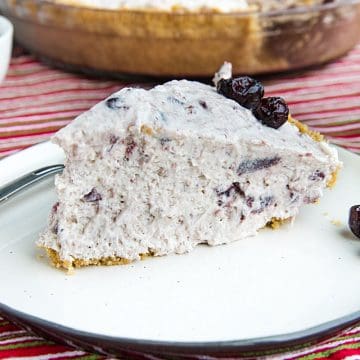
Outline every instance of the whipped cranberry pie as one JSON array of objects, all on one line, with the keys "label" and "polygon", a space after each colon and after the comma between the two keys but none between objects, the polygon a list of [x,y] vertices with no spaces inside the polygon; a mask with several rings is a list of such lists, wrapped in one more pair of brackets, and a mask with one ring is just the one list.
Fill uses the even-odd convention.
[{"label": "whipped cranberry pie", "polygon": [[172,81],[148,90],[137,88],[124,88],[80,116],[54,136],[52,141],[62,147],[66,154],[65,171],[55,181],[58,200],[51,212],[48,228],[42,233],[37,245],[45,248],[56,266],[67,268],[96,264],[119,264],[141,259],[145,255],[160,256],[173,253],[182,254],[190,251],[200,244],[217,245],[229,243],[254,235],[266,225],[276,226],[284,220],[294,218],[302,205],[317,202],[326,187],[334,184],[340,164],[336,151],[319,134],[311,132],[291,118],[285,101],[280,98],[267,98],[261,83],[249,78],[231,78],[231,64],[226,64],[215,77],[215,87],[192,81]]}]

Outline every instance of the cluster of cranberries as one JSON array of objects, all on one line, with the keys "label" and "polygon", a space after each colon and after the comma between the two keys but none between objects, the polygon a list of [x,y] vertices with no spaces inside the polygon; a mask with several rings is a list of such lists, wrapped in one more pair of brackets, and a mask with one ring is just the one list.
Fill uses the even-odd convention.
[{"label": "cluster of cranberries", "polygon": [[284,99],[277,97],[272,97],[264,98],[264,88],[260,82],[250,77],[245,76],[240,78],[222,79],[217,83],[217,91],[226,97],[236,101],[241,105],[251,110],[257,119],[263,124],[272,128],[277,129],[283,125],[288,119],[289,109]]}]

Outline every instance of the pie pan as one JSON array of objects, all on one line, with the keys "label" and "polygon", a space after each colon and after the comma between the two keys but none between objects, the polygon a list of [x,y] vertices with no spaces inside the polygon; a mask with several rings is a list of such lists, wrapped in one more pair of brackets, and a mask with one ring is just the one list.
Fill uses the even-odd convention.
[{"label": "pie pan", "polygon": [[234,72],[252,74],[285,71],[325,62],[344,54],[358,42],[360,30],[360,0],[347,0],[308,8],[295,8],[282,11],[225,13],[213,12],[174,12],[146,10],[105,10],[79,6],[59,4],[46,0],[2,0],[0,4],[0,10],[15,24],[17,41],[28,49],[56,64],[63,65],[76,70],[123,74],[133,74],[166,77],[210,77],[223,61],[232,61],[234,68]]}]

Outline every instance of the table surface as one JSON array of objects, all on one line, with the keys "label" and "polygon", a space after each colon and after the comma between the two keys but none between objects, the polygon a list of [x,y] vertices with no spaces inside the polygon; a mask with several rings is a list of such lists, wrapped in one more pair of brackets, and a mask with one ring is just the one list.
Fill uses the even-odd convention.
[{"label": "table surface", "polygon": [[[137,86],[152,87],[152,83],[134,83],[90,78],[54,69],[37,61],[34,57],[24,54],[18,49],[14,52],[7,78],[0,87],[0,158],[47,139],[56,131],[67,124],[75,117],[112,93],[125,86]],[[346,56],[330,64],[295,73],[268,77],[263,78],[267,96],[283,96],[289,104],[292,115],[312,128],[325,134],[332,143],[342,146],[360,155],[360,44],[355,49]],[[104,359],[102,355],[90,354],[83,351],[51,342],[16,326],[0,316],[0,359],[11,358],[40,359]],[[346,330],[334,337],[314,346],[266,357],[271,359],[360,359],[360,325]]]}]

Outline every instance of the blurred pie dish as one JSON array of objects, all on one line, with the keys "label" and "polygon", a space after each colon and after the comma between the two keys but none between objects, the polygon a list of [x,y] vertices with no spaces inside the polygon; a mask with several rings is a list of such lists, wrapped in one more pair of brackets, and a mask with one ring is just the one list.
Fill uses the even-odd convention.
[{"label": "blurred pie dish", "polygon": [[232,61],[235,74],[254,74],[283,71],[326,62],[343,54],[358,42],[360,30],[360,0],[339,0],[335,1],[315,0],[260,1],[256,0],[200,0],[196,1],[184,0],[55,0],[1,0],[0,9],[15,24],[17,41],[24,46],[55,64],[76,70],[114,75],[124,74],[169,77],[210,77],[223,61]]}]

